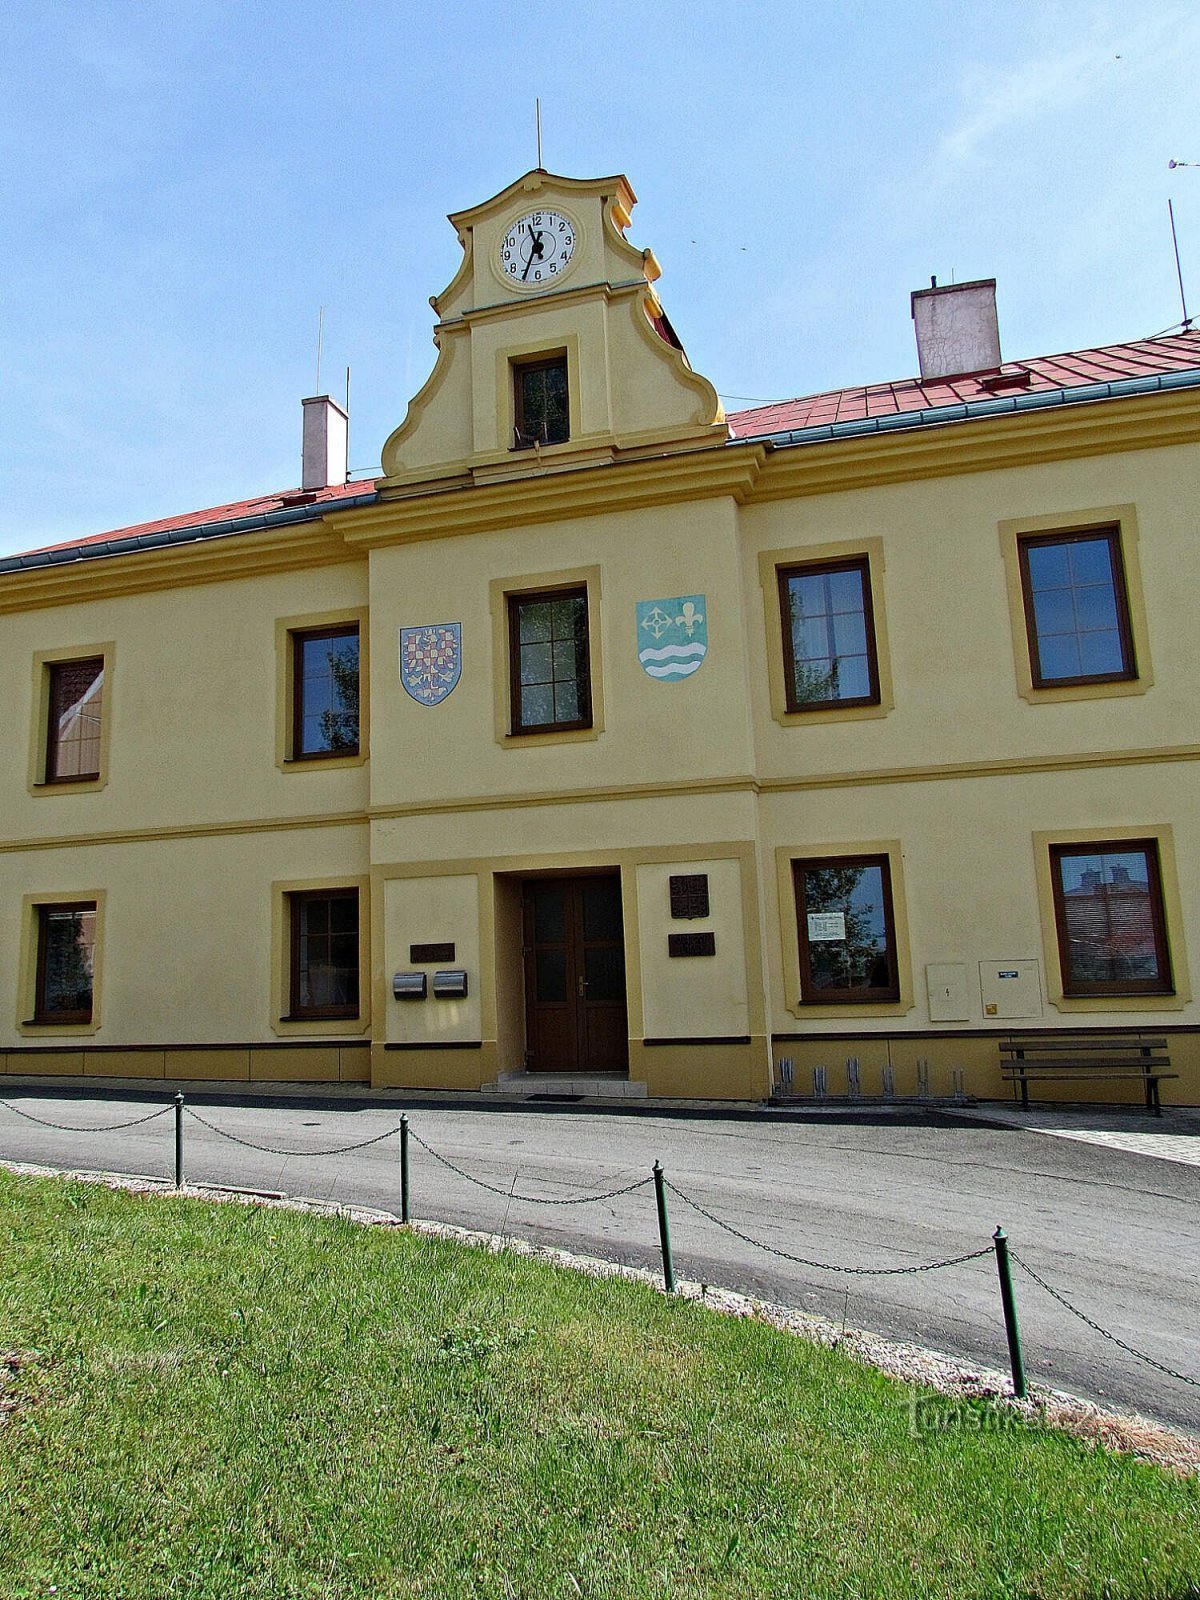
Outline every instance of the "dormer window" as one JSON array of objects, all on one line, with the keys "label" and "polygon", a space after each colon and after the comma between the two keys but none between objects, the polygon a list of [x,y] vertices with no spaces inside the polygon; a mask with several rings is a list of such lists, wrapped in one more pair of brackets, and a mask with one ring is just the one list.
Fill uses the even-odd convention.
[{"label": "dormer window", "polygon": [[523,449],[566,442],[570,436],[567,358],[565,350],[553,354],[513,363],[514,419],[513,449]]}]

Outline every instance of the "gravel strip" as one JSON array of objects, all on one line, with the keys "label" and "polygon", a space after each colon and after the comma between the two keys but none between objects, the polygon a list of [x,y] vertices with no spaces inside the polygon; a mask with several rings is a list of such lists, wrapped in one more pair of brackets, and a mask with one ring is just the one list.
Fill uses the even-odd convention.
[{"label": "gravel strip", "polygon": [[[914,1431],[999,1431],[1019,1418],[1035,1426],[1061,1429],[1095,1446],[1123,1451],[1183,1475],[1200,1475],[1200,1437],[1130,1413],[1110,1410],[1068,1393],[1034,1384],[1024,1401],[1012,1397],[1008,1375],[922,1346],[901,1342],[707,1284],[677,1279],[677,1296],[696,1301],[716,1313],[758,1320],[828,1349],[840,1349],[853,1359],[927,1392],[910,1400]],[[66,1178],[142,1195],[173,1196],[342,1217],[364,1225],[404,1227],[395,1214],[369,1207],[208,1186],[177,1189],[164,1180],[0,1161],[0,1168],[21,1176]],[[537,1244],[514,1236],[491,1234],[438,1222],[414,1220],[408,1231],[498,1253],[510,1253],[602,1279],[620,1278],[660,1287],[659,1273]],[[953,1405],[957,1402],[984,1402],[982,1414],[978,1405]]]}]

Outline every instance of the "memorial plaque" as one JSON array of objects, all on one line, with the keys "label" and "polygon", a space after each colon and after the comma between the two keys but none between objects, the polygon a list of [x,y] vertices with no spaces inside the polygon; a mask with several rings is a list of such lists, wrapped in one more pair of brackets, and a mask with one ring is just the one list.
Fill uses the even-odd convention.
[{"label": "memorial plaque", "polygon": [[693,920],[706,917],[710,914],[708,878],[707,874],[673,875],[669,878],[671,917],[676,920]]},{"label": "memorial plaque", "polygon": [[672,934],[668,936],[668,952],[670,957],[715,956],[715,935],[712,931],[686,934]]},{"label": "memorial plaque", "polygon": [[455,958],[455,945],[451,943],[410,944],[410,963],[415,965],[422,964],[451,963]]}]

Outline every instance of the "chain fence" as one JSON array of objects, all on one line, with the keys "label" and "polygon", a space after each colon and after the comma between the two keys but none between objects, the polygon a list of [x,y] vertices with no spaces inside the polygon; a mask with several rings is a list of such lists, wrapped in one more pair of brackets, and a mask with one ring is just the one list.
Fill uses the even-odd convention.
[{"label": "chain fence", "polygon": [[1011,1257],[1035,1283],[1062,1307],[1101,1337],[1126,1353],[1157,1371],[1192,1387],[1200,1388],[1200,1379],[1180,1372],[1160,1362],[1143,1351],[1129,1344],[1081,1310],[1050,1284],[1016,1252],[1012,1250]]},{"label": "chain fence", "polygon": [[911,1275],[958,1266],[993,1255],[991,1245],[964,1254],[931,1262],[889,1267],[865,1267],[822,1262],[796,1255],[746,1234],[708,1209],[669,1180],[664,1186],[678,1198],[723,1231],[756,1248],[786,1261],[808,1268],[847,1276],[880,1277]]},{"label": "chain fence", "polygon": [[59,1123],[38,1117],[13,1105],[5,1100],[0,1100],[0,1105],[17,1116],[41,1126],[60,1131],[79,1133],[94,1133],[119,1131],[144,1124],[163,1116],[173,1108],[169,1105],[164,1106],[146,1115],[118,1123],[80,1127],[76,1125]]},{"label": "chain fence", "polygon": [[536,1206],[569,1207],[604,1204],[655,1185],[665,1287],[672,1292],[675,1282],[666,1205],[668,1193],[718,1229],[754,1249],[807,1270],[854,1278],[887,1278],[910,1276],[965,1266],[996,1254],[1015,1393],[1025,1394],[1019,1331],[1016,1324],[1009,1259],[1069,1315],[1129,1356],[1161,1374],[1193,1388],[1200,1388],[1200,1379],[1177,1370],[1127,1342],[1079,1308],[1009,1246],[1000,1228],[989,1245],[951,1257],[892,1266],[871,1266],[821,1261],[794,1253],[745,1232],[666,1178],[657,1161],[652,1174],[601,1192],[562,1196],[523,1194],[516,1191],[516,1176],[510,1189],[490,1182],[449,1158],[412,1130],[406,1113],[399,1124],[369,1138],[322,1149],[298,1149],[273,1146],[250,1140],[217,1125],[185,1104],[181,1093],[172,1102],[149,1113],[114,1123],[80,1127],[43,1118],[0,1098],[0,1107],[40,1127],[75,1134],[109,1133],[143,1126],[175,1111],[175,1187],[183,1188],[183,1119],[185,1114],[208,1133],[246,1149],[289,1159],[336,1157],[362,1151],[399,1136],[404,1222],[409,1220],[409,1143],[415,1144],[435,1162],[471,1186],[506,1200]]}]

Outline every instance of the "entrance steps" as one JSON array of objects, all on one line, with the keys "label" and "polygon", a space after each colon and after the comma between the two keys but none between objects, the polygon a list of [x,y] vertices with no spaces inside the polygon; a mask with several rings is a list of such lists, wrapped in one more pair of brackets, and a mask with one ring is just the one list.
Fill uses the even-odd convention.
[{"label": "entrance steps", "polygon": [[542,1072],[515,1072],[500,1075],[495,1082],[481,1085],[482,1095],[521,1099],[578,1098],[619,1100],[644,1099],[648,1096],[646,1082],[631,1081],[623,1074],[561,1074]]}]

